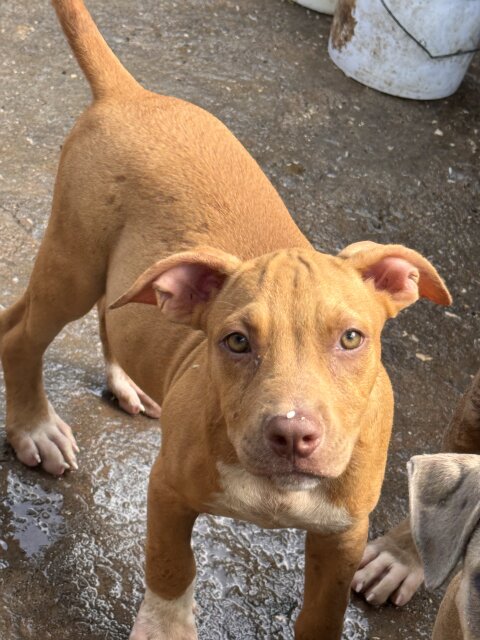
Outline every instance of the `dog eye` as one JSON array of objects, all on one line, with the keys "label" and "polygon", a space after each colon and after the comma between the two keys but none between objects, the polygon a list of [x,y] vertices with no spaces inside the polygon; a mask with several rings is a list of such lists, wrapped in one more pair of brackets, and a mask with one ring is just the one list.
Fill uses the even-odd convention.
[{"label": "dog eye", "polygon": [[353,350],[358,348],[362,344],[364,337],[360,332],[354,329],[349,329],[345,331],[340,340],[340,343],[343,349],[348,350]]},{"label": "dog eye", "polygon": [[224,343],[228,349],[230,351],[236,354],[243,354],[251,351],[250,344],[246,336],[240,333],[236,332],[229,335],[224,339]]}]

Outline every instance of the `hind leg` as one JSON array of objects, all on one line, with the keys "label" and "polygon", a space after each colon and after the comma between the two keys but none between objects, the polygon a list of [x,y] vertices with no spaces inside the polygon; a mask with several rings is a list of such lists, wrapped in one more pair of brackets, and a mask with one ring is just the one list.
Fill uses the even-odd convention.
[{"label": "hind leg", "polygon": [[107,384],[109,390],[116,398],[120,406],[123,410],[131,415],[135,415],[142,413],[152,418],[159,418],[161,414],[161,407],[141,389],[133,381],[120,366],[111,352],[108,341],[105,319],[105,298],[103,297],[97,305],[99,320],[99,331],[105,359]]},{"label": "hind leg", "polygon": [[76,229],[55,222],[53,217],[39,251],[27,290],[20,300],[3,314],[0,319],[1,354],[6,386],[7,409],[6,426],[7,438],[21,461],[30,466],[41,464],[46,471],[60,476],[68,468],[77,469],[76,454],[78,449],[70,428],[56,413],[48,401],[43,387],[42,364],[43,354],[50,343],[66,324],[86,314],[104,293],[106,257],[99,250],[90,253],[88,259],[84,257],[88,248],[86,235],[80,236]]}]

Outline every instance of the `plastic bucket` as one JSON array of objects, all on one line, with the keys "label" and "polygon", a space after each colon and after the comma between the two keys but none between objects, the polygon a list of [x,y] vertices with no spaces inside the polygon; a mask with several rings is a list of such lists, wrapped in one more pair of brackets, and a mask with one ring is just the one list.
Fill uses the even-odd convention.
[{"label": "plastic bucket", "polygon": [[333,15],[337,1],[338,0],[295,0],[296,3],[305,7],[312,10],[322,13]]},{"label": "plastic bucket", "polygon": [[462,81],[473,56],[480,45],[480,0],[338,0],[329,41],[329,53],[332,60],[347,75],[366,85],[386,93],[411,99],[436,99],[445,97],[454,93]]}]

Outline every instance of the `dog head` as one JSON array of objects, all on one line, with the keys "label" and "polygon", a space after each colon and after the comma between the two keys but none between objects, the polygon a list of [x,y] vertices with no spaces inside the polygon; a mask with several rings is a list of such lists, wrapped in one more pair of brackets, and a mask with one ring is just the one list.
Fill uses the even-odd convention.
[{"label": "dog head", "polygon": [[[470,640],[480,640],[480,456],[467,454],[439,454],[435,455],[414,456],[408,464],[409,478],[411,523],[413,536],[424,565],[426,587],[434,590],[448,579],[457,567],[459,562],[463,563],[463,574],[451,586],[444,601],[458,609],[464,638]],[[447,606],[442,605],[441,613],[445,616],[452,614],[446,612]],[[437,620],[437,629],[446,623]],[[456,593],[450,593],[450,589],[454,589]]]},{"label": "dog head", "polygon": [[112,307],[117,307],[130,302],[156,304],[169,319],[203,330],[208,338],[210,383],[216,392],[229,437],[241,464],[252,473],[271,477],[285,486],[300,478],[307,485],[323,477],[338,477],[346,469],[359,434],[360,424],[381,366],[380,334],[385,321],[422,296],[444,305],[450,302],[448,291],[431,264],[417,253],[398,245],[383,246],[368,242],[353,244],[336,257],[304,249],[282,250],[243,262],[233,256],[214,249],[204,248],[171,256],[152,265]]}]

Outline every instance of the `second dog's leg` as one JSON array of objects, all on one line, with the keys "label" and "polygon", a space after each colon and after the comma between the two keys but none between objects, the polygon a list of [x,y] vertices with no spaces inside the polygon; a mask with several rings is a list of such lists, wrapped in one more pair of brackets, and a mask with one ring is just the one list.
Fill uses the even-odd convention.
[{"label": "second dog's leg", "polygon": [[86,314],[102,295],[105,284],[105,257],[92,255],[85,261],[84,254],[86,247],[82,247],[75,228],[66,230],[66,225],[55,228],[54,215],[36,260],[27,290],[21,299],[2,315],[0,324],[2,328],[1,353],[6,385],[7,409],[6,427],[7,437],[19,459],[27,465],[34,466],[40,463],[49,472],[60,476],[66,468],[76,468],[76,453],[78,449],[70,428],[58,416],[46,398],[42,376],[42,360],[44,352],[52,340],[67,323]]},{"label": "second dog's leg", "polygon": [[480,371],[479,369],[470,386],[462,397],[457,406],[454,414],[444,434],[442,446],[442,451],[448,453],[459,453],[480,454]]},{"label": "second dog's leg", "polygon": [[193,613],[194,600],[193,595],[196,567],[191,545],[191,536],[194,523],[198,514],[186,506],[164,477],[161,456],[154,465],[150,478],[148,494],[147,538],[146,555],[146,593],[129,640],[198,640]]},{"label": "second dog's leg", "polygon": [[368,532],[368,518],[359,522],[351,529],[344,533],[326,537],[312,533],[307,533],[305,555],[305,583],[304,604],[295,626],[295,640],[340,640],[342,634],[344,615],[349,599],[351,580],[360,560],[365,544]]}]

